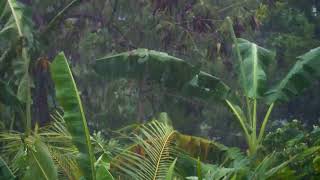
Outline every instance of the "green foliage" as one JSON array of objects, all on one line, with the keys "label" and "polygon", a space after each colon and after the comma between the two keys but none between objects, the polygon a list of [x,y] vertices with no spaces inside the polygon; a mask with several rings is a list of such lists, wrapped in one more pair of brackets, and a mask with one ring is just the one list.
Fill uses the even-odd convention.
[{"label": "green foliage", "polygon": [[0,173],[1,171],[0,175],[1,174],[0,178],[3,179],[11,180],[15,179],[15,177],[10,169],[6,163],[2,158],[1,156],[0,158]]},{"label": "green foliage", "polygon": [[172,180],[174,176],[174,170],[177,159],[175,159],[170,166],[166,175],[165,180]]},{"label": "green foliage", "polygon": [[[119,0],[101,1],[34,1],[2,0],[0,5],[0,127],[5,130],[0,133],[0,178],[35,179],[111,179],[177,179],[186,177],[199,179],[318,179],[320,170],[319,139],[319,128],[315,126],[311,133],[294,122],[264,136],[275,103],[289,100],[301,93],[309,86],[318,82],[320,49],[316,48],[298,58],[296,63],[294,57],[319,44],[319,15],[309,8],[319,8],[319,3],[294,0],[260,1],[251,0],[199,1],[172,0],[136,1]],[[33,104],[32,98],[38,95],[33,89],[32,74],[34,70],[31,59],[37,59],[41,53],[51,56],[58,49],[64,49],[74,66],[72,74],[64,54],[59,54],[51,65],[51,72],[55,83],[59,102],[64,112],[63,117],[52,111],[53,122],[43,127],[32,129],[31,123]],[[220,131],[237,141],[235,136],[224,109],[213,109],[219,104],[213,104],[217,99],[224,100],[239,122],[249,146],[248,156],[238,148],[230,148],[211,140]],[[115,131],[108,129],[114,125],[118,126],[133,120],[144,120],[164,110],[174,113],[174,127],[195,133],[202,122],[220,125],[210,129],[209,139],[178,133],[171,124],[154,121],[143,125],[134,125]],[[114,54],[119,51],[127,52],[103,58],[93,63],[95,71],[105,78],[99,79],[89,67],[89,61],[106,53]],[[284,70],[295,63],[293,67],[279,84],[267,92],[268,79],[276,82]],[[257,45],[271,45],[277,53],[276,69],[268,69],[274,57],[274,53]],[[230,15],[235,22],[228,24],[232,32],[233,46],[227,35],[228,29],[223,19]],[[90,137],[87,125],[104,130]],[[26,119],[25,132],[21,132],[20,124],[14,121],[19,118]],[[218,73],[230,84],[231,89],[211,73]],[[263,118],[261,102],[271,105]],[[101,134],[118,134],[118,139],[106,138]],[[232,46],[236,51],[237,62],[231,59]],[[87,123],[80,95],[89,114]],[[33,10],[32,17],[39,32],[32,29],[33,25],[29,8]],[[176,58],[160,51],[164,51],[183,59]],[[221,124],[228,127],[228,131],[220,128]],[[140,47],[158,50],[140,49],[129,51]],[[254,40],[257,44],[239,37]],[[109,83],[116,78],[121,81]],[[79,83],[79,92],[74,79]],[[238,86],[233,79],[239,79]],[[317,86],[311,90],[317,92]],[[37,47],[39,52],[32,51]]]},{"label": "green foliage", "polygon": [[156,121],[152,121],[152,122],[142,126],[140,133],[135,135],[134,143],[138,146],[134,147],[136,152],[132,153],[130,150],[126,152],[126,151],[118,158],[116,158],[113,164],[129,177],[136,179],[151,179],[156,180],[161,179],[165,179],[169,170],[171,166],[175,160],[175,154],[176,152],[174,143],[175,131],[172,127],[166,124],[160,123]]},{"label": "green foliage", "polygon": [[139,49],[128,52],[122,53],[104,58],[99,59],[94,63],[94,68],[97,73],[104,77],[112,79],[121,78],[134,79],[140,81],[150,81],[162,85],[169,90],[173,90],[181,93],[187,96],[198,96],[202,99],[221,98],[228,96],[229,88],[217,78],[209,74],[200,71],[195,67],[188,63],[182,60],[169,55],[165,53],[144,49]]},{"label": "green foliage", "polygon": [[47,146],[42,142],[38,139],[37,138],[33,140],[32,144],[27,144],[29,145],[28,150],[28,166],[25,175],[22,179],[26,180],[30,180],[35,178],[36,177],[41,179],[50,180],[56,180],[58,175],[57,176],[57,171],[56,166],[55,166],[50,153]]},{"label": "green foliage", "polygon": [[52,75],[53,80],[55,84],[57,94],[57,98],[59,102],[63,108],[64,112],[64,118],[66,122],[67,127],[70,132],[72,139],[74,143],[77,147],[79,151],[78,160],[81,167],[87,179],[95,179],[95,173],[94,162],[95,162],[91,145],[89,132],[86,121],[82,106],[81,100],[79,96],[77,88],[70,69],[66,58],[63,53],[59,53],[53,62],[50,67]]},{"label": "green foliage", "polygon": [[110,164],[105,156],[105,154],[102,154],[98,159],[95,164],[96,168],[96,178],[99,180],[112,180],[114,179],[110,172],[109,173],[110,165]]},{"label": "green foliage", "polygon": [[10,105],[15,107],[18,108],[20,107],[18,106],[22,104],[21,103],[13,91],[8,85],[8,84],[1,80],[0,81],[0,88],[1,88],[3,92],[0,95],[0,102],[6,105]]},{"label": "green foliage", "polygon": [[282,81],[275,87],[271,90],[266,93],[268,102],[273,102],[277,100],[281,101],[287,101],[294,96],[302,92],[313,83],[316,79],[320,78],[320,60],[319,62],[320,54],[320,47],[310,50],[310,51],[298,57],[298,60],[293,67]]},{"label": "green foliage", "polygon": [[20,70],[22,75],[19,78],[17,94],[18,99],[26,103],[26,133],[29,134],[31,127],[31,83],[29,69],[30,60],[29,53],[30,49],[33,42],[33,34],[31,29],[32,27],[29,17],[26,12],[26,8],[19,2],[15,0],[8,0],[4,1],[0,4],[0,8],[2,11],[0,17],[0,22],[4,23],[0,28],[0,39],[4,39],[12,44],[7,47],[6,53],[3,54],[1,58],[2,63],[8,64],[7,60],[8,61],[12,61],[12,57],[8,56],[13,53],[12,49],[16,49],[16,53],[14,57],[19,60],[15,62],[22,64]]},{"label": "green foliage", "polygon": [[[278,161],[282,161],[291,157],[296,156],[298,157],[289,164],[288,169],[292,171],[292,174],[298,178],[303,179],[316,179],[320,177],[320,173],[318,167],[317,162],[319,155],[319,142],[320,130],[318,126],[314,126],[312,130],[310,131],[305,128],[300,121],[294,120],[293,121],[281,123],[276,129],[268,134],[265,139],[263,143],[263,153],[269,153],[273,151],[279,152]],[[277,127],[275,122],[273,126]]]},{"label": "green foliage", "polygon": [[31,22],[28,18],[30,17],[26,15],[26,9],[23,4],[18,1],[14,0],[5,0],[7,1],[3,1],[0,5],[1,13],[0,19],[4,24],[0,30],[0,38],[6,38],[6,39],[11,41],[12,43],[18,40],[23,37],[27,39],[29,44],[33,42],[33,40],[31,28]]},{"label": "green foliage", "polygon": [[[258,149],[261,144],[269,117],[275,103],[281,100],[279,99],[284,97],[286,101],[290,99],[282,96],[288,96],[287,94],[296,95],[302,92],[302,91],[307,85],[305,80],[315,78],[319,77],[318,69],[320,68],[320,64],[315,62],[320,53],[318,50],[312,50],[303,56],[304,61],[298,61],[284,80],[280,83],[279,87],[272,90],[272,93],[269,92],[265,93],[266,75],[263,68],[268,64],[270,64],[270,60],[274,56],[268,51],[262,48],[262,53],[258,52],[256,45],[246,42],[246,46],[241,45],[236,37],[231,19],[227,18],[232,38],[235,45],[235,50],[240,66],[239,68],[240,84],[243,88],[244,92],[242,92],[246,102],[246,111],[242,110],[240,106],[227,99],[226,102],[238,120],[244,132],[249,148],[249,154],[252,155],[257,152]],[[271,104],[268,109],[261,125],[260,131],[257,136],[257,102],[259,98],[267,99],[267,104]],[[269,94],[277,94],[270,98],[266,97]],[[260,59],[267,61],[263,63],[257,60]],[[311,71],[308,63],[312,64]],[[284,94],[284,92],[288,93]]]},{"label": "green foliage", "polygon": [[245,96],[250,98],[257,99],[263,96],[266,90],[267,76],[265,71],[268,66],[274,59],[274,53],[257,45],[253,43],[243,39],[239,39],[238,44],[242,59],[240,63],[239,61],[240,67],[240,71],[239,73],[241,86],[243,87]]}]

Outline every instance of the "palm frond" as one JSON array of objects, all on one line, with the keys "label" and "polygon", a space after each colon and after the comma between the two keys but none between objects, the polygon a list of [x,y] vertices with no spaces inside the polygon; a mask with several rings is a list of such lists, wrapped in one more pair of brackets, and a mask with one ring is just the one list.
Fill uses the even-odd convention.
[{"label": "palm frond", "polygon": [[176,131],[170,126],[166,124],[161,123],[157,121],[152,121],[152,122],[142,126],[140,130],[140,134],[135,136],[134,140],[137,145],[132,149],[124,152],[118,157],[112,165],[119,169],[123,174],[131,178],[141,180],[156,180],[165,179],[170,167],[175,160],[174,155],[176,153],[175,148],[174,139]]},{"label": "palm frond", "polygon": [[54,113],[51,117],[55,120],[50,124],[40,128],[32,132],[30,136],[26,137],[23,133],[14,131],[4,132],[0,132],[0,142],[4,144],[1,148],[1,154],[8,160],[10,167],[15,175],[19,177],[23,176],[23,172],[25,171],[25,168],[28,164],[28,156],[27,151],[28,147],[33,147],[33,139],[37,139],[45,145],[49,152],[54,164],[57,168],[59,179],[79,179],[83,175],[80,170],[78,165],[76,159],[78,152],[77,148],[73,145],[71,136],[66,127],[64,120],[58,113]]}]

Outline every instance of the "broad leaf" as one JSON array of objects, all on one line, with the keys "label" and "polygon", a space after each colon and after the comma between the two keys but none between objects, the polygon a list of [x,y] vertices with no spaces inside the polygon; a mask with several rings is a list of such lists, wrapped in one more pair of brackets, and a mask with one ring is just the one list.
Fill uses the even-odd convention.
[{"label": "broad leaf", "polygon": [[194,75],[199,71],[186,62],[182,60],[169,55],[165,53],[144,49],[138,49],[132,51],[121,53],[116,55],[103,58],[97,60],[94,65],[94,68],[97,73],[109,79],[122,78],[120,77],[141,80],[150,80],[164,85],[164,87],[181,89],[187,82],[191,80]]},{"label": "broad leaf", "polygon": [[265,89],[267,78],[265,71],[267,67],[271,62],[274,58],[275,54],[272,52],[244,39],[238,39],[239,43],[238,43],[241,54],[242,60],[240,63],[240,83],[243,88],[245,92],[244,92],[247,97],[254,98],[259,98],[264,95],[266,88]]},{"label": "broad leaf", "polygon": [[223,99],[229,94],[230,88],[223,83],[220,79],[204,72],[199,71],[199,69],[183,60],[174,57],[162,52],[144,49],[138,49],[132,51],[126,52],[111,56],[99,59],[94,64],[94,70],[100,75],[108,79],[112,79],[125,78],[139,80],[144,80],[160,84],[169,90],[180,93],[186,96],[195,97],[209,101],[214,98]]},{"label": "broad leaf", "polygon": [[291,98],[301,93],[308,87],[316,80],[320,78],[320,47],[317,48],[313,49],[303,55],[298,57],[298,60],[293,67],[282,81],[281,81],[273,88],[266,93],[266,99],[269,104],[276,101],[287,101]]},{"label": "broad leaf", "polygon": [[56,94],[59,104],[63,107],[64,113],[64,118],[68,129],[72,137],[74,143],[77,147],[79,151],[78,161],[81,168],[87,179],[95,179],[94,157],[93,155],[90,138],[89,132],[80,97],[74,80],[66,58],[64,54],[60,52],[56,57],[51,65],[51,70],[52,78],[54,82],[56,90]]},{"label": "broad leaf", "polygon": [[26,171],[25,175],[23,179],[26,180],[40,179],[49,180],[58,180],[57,169],[54,164],[54,163],[47,146],[37,138],[36,138],[32,144],[28,144],[28,167]]}]

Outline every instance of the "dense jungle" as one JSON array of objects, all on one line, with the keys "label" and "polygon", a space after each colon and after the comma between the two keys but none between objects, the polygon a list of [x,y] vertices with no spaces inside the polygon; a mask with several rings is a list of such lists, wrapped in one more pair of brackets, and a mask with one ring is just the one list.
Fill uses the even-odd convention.
[{"label": "dense jungle", "polygon": [[320,0],[0,0],[0,180],[180,180],[184,179],[191,180],[317,180],[320,176]]}]

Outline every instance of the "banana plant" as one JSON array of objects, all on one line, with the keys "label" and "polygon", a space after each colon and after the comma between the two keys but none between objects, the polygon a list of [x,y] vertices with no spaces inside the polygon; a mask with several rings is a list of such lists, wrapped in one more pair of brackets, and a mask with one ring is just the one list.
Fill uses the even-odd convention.
[{"label": "banana plant", "polygon": [[61,53],[56,56],[50,67],[50,71],[55,85],[57,99],[64,111],[64,118],[66,122],[67,127],[72,137],[74,143],[78,148],[80,154],[79,155],[78,161],[87,179],[95,179],[95,174],[94,159],[91,145],[89,132],[80,97],[74,80],[70,69],[67,61],[64,54]]},{"label": "banana plant", "polygon": [[[236,38],[231,19],[227,18],[234,46],[238,67],[237,71],[239,82],[242,92],[237,98],[233,97],[235,93],[230,92],[230,88],[218,78],[205,72],[201,71],[187,62],[164,53],[151,50],[139,49],[98,59],[93,66],[94,70],[100,75],[108,79],[126,78],[139,80],[144,79],[152,81],[161,84],[166,88],[187,96],[199,98],[209,102],[216,102],[217,99],[225,101],[227,105],[234,114],[243,130],[249,148],[247,152],[251,155],[255,153],[261,144],[269,118],[275,103],[285,101],[301,93],[316,79],[320,77],[320,47],[314,49],[299,57],[297,62],[282,81],[280,81],[275,87],[267,88],[267,76],[266,71],[269,65],[274,61],[275,55],[273,52],[261,47],[256,44],[244,39]],[[263,119],[259,120],[257,109],[260,102],[269,106]],[[244,98],[245,109],[240,109],[242,101]],[[257,126],[261,123],[261,127]]]},{"label": "banana plant", "polygon": [[19,99],[26,104],[25,108],[26,118],[26,134],[30,134],[31,124],[31,102],[32,104],[31,95],[31,78],[29,72],[30,57],[29,55],[30,45],[33,41],[32,24],[30,20],[30,17],[27,13],[26,9],[23,4],[16,0],[5,0],[0,2],[0,22],[3,22],[4,24],[0,29],[0,40],[7,40],[16,46],[9,45],[6,50],[1,56],[1,63],[11,63],[12,60],[10,56],[13,48],[14,48],[16,52],[14,56],[16,60],[15,62],[20,65],[19,72],[16,73],[20,75],[18,85],[17,95]]},{"label": "banana plant", "polygon": [[63,119],[65,120],[67,129],[70,133],[73,142],[79,151],[77,160],[85,179],[92,180],[103,180],[105,179],[110,180],[114,178],[111,175],[105,165],[106,162],[100,158],[96,162],[93,152],[91,144],[90,136],[84,112],[79,94],[70,68],[67,60],[64,53],[59,53],[54,60],[50,66],[50,70],[55,86],[57,99],[59,103],[62,107],[64,112]]},{"label": "banana plant", "polygon": [[[256,44],[240,38],[236,38],[231,19],[227,18],[231,34],[233,40],[236,57],[239,68],[238,69],[239,83],[242,90],[242,98],[245,99],[245,109],[243,110],[240,105],[229,99],[225,99],[227,104],[241,125],[249,147],[248,154],[255,154],[258,149],[261,145],[269,118],[275,103],[286,101],[295,96],[301,93],[315,80],[320,77],[320,47],[311,50],[303,55],[299,56],[296,63],[283,80],[273,87],[269,88],[267,86],[267,76],[266,71],[268,66],[274,59],[274,53],[257,45]],[[258,102],[269,106],[263,119],[259,122],[257,112]],[[261,126],[259,129],[258,126],[261,122]]]}]

